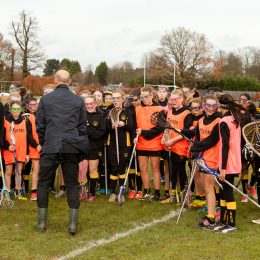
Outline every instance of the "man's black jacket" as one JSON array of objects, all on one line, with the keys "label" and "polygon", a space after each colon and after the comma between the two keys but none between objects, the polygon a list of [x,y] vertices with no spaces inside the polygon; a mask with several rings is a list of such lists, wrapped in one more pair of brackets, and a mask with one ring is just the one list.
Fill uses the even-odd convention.
[{"label": "man's black jacket", "polygon": [[64,146],[71,145],[82,153],[87,154],[89,147],[87,132],[87,124],[86,111],[83,100],[79,97],[71,92],[66,85],[59,85],[54,91],[41,98],[36,115],[36,127],[42,149],[42,153],[58,153],[63,152],[62,150]]}]

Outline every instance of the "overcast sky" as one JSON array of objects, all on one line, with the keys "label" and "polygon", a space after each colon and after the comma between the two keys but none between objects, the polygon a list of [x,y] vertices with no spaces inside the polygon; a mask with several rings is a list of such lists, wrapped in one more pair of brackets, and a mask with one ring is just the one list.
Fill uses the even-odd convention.
[{"label": "overcast sky", "polygon": [[37,17],[40,29],[38,34],[41,45],[47,58],[67,58],[79,61],[84,70],[89,63],[96,67],[101,61],[106,61],[109,66],[127,60],[131,62],[136,66],[140,66],[144,54],[158,47],[162,36],[174,28],[181,26],[200,33],[204,33],[213,44],[215,49],[221,49],[229,51],[239,47],[248,46],[260,47],[260,0],[242,0],[195,0],[108,0],[41,0],[0,0],[0,31],[6,39],[12,37],[8,34],[10,22],[23,10],[30,11],[33,16]]}]

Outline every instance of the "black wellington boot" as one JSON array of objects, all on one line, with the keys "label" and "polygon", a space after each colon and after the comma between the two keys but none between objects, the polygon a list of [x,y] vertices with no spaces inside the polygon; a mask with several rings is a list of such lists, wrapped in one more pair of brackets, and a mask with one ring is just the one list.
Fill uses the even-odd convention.
[{"label": "black wellington boot", "polygon": [[76,209],[70,208],[69,219],[69,228],[68,232],[72,235],[75,235],[77,232],[78,216],[79,209]]},{"label": "black wellington boot", "polygon": [[38,232],[44,232],[46,231],[46,227],[47,215],[48,208],[38,208],[38,226],[37,228]]}]

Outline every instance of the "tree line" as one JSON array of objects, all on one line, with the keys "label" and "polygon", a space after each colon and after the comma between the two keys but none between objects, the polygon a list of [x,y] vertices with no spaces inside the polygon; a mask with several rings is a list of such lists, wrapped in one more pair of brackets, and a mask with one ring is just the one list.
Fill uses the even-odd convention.
[{"label": "tree line", "polygon": [[[4,39],[4,37],[0,32],[0,80],[10,80],[10,81],[22,79],[30,85],[33,80],[32,72],[40,68],[43,69],[43,77],[50,79],[57,70],[61,68],[68,70],[72,76],[72,80],[80,86],[99,85],[103,85],[121,83],[125,86],[133,87],[144,84],[144,66],[146,75],[146,83],[157,85],[158,84],[181,85],[186,82],[194,82],[201,88],[205,88],[215,86],[229,90],[260,90],[260,48],[251,46],[239,48],[235,50],[227,52],[223,50],[216,50],[205,34],[193,31],[183,27],[174,28],[163,35],[156,49],[144,54],[143,53],[142,65],[138,68],[134,67],[130,61],[125,61],[109,66],[104,60],[94,69],[92,65],[88,65],[83,71],[79,61],[70,59],[66,57],[60,60],[54,57],[46,59],[39,42],[38,37],[38,33],[39,29],[37,19],[26,11],[22,11],[15,20],[10,22],[10,32],[12,36],[13,42]],[[43,83],[47,79],[41,79]]]}]

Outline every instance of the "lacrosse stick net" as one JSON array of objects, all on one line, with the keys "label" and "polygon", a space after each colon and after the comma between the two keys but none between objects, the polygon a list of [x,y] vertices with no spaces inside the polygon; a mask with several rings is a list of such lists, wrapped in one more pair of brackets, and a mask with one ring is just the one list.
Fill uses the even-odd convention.
[{"label": "lacrosse stick net", "polygon": [[260,156],[260,121],[256,121],[248,124],[243,127],[242,132],[244,138],[246,142],[253,151],[259,156]]}]

